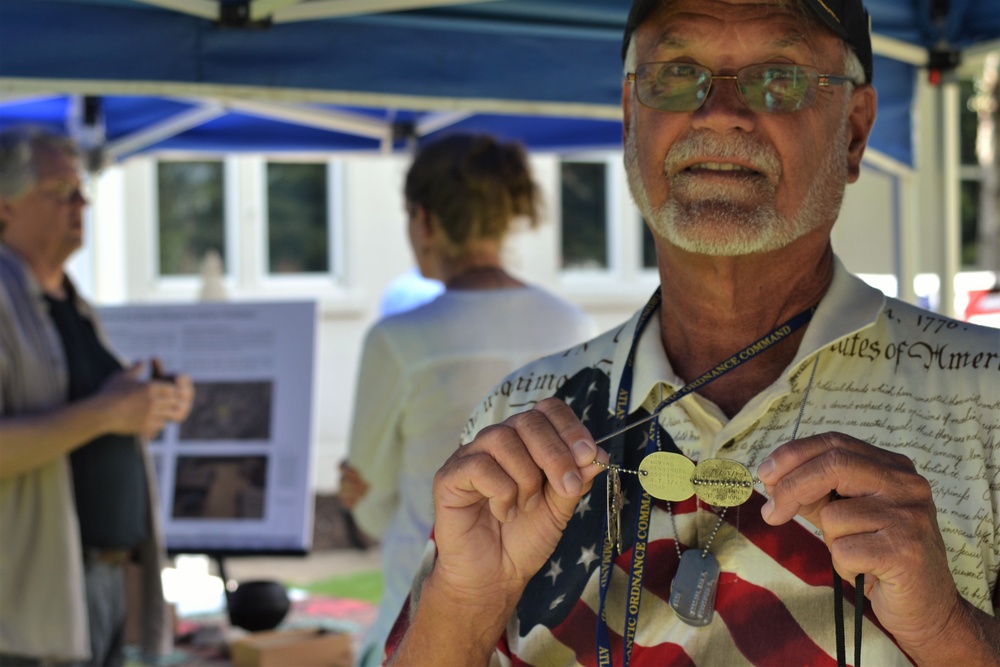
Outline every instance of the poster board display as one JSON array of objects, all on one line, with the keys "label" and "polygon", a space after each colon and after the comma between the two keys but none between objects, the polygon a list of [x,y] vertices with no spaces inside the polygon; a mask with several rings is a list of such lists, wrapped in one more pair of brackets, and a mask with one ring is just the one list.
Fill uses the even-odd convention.
[{"label": "poster board display", "polygon": [[97,309],[106,332],[117,354],[131,362],[160,358],[165,374],[187,373],[195,384],[195,397],[190,416],[182,423],[170,423],[149,444],[157,477],[161,523],[168,551],[173,553],[242,554],[306,553],[311,547],[313,502],[311,486],[316,309],[315,302],[294,301],[113,306]]}]

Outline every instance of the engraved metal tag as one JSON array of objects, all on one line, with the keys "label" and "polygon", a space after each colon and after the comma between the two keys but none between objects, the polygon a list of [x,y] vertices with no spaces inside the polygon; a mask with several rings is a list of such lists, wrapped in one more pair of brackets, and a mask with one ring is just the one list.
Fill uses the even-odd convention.
[{"label": "engraved metal tag", "polygon": [[616,553],[621,553],[621,512],[624,500],[620,482],[619,471],[615,466],[608,470],[607,483],[607,512],[608,528],[607,539]]},{"label": "engraved metal tag", "polygon": [[740,505],[751,497],[753,489],[753,477],[748,468],[737,461],[726,459],[706,459],[698,463],[691,479],[695,492],[700,500],[716,507],[730,507]]},{"label": "engraved metal tag", "polygon": [[681,620],[692,626],[706,626],[713,620],[716,594],[720,571],[719,563],[712,554],[708,553],[703,556],[701,551],[690,549],[682,554],[677,572],[671,584],[669,604]]},{"label": "engraved metal tag", "polygon": [[681,454],[666,452],[653,452],[643,458],[638,468],[640,482],[644,489],[652,496],[661,500],[674,501],[683,501],[695,494],[695,488],[690,481],[695,469],[694,463]]}]

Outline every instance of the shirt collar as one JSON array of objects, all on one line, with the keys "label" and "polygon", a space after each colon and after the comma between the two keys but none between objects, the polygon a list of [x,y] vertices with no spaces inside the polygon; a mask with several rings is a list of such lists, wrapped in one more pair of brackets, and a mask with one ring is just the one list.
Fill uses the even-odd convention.
[{"label": "shirt collar", "polygon": [[[831,283],[811,320],[795,357],[773,388],[784,393],[791,389],[790,379],[818,352],[844,337],[849,336],[875,323],[885,304],[885,295],[848,271],[839,258],[835,256]],[[634,378],[628,409],[629,414],[659,394],[658,388],[663,383],[664,393],[681,388],[684,383],[674,372],[663,348],[659,323],[662,310],[661,306],[641,333],[636,349]],[[612,379],[614,390],[610,395],[609,411],[614,414],[620,377],[638,321],[638,313],[622,328],[621,336],[628,336],[628,340],[622,340],[616,351],[615,368]],[[771,393],[767,391],[750,402],[755,403]]]}]

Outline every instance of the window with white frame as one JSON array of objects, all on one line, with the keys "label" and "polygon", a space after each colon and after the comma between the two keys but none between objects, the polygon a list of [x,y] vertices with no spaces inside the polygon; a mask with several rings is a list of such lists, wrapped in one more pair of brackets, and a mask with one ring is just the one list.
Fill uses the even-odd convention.
[{"label": "window with white frame", "polygon": [[238,285],[249,287],[262,284],[272,278],[286,280],[297,276],[311,280],[336,276],[339,268],[336,256],[339,206],[334,206],[338,189],[335,182],[340,173],[333,162],[325,160],[268,159],[251,156],[212,159],[187,159],[161,158],[155,162],[155,211],[154,240],[158,279],[197,278],[203,260],[210,251],[219,252],[226,275]]},{"label": "window with white frame", "polygon": [[217,160],[194,161],[160,161],[157,166],[157,220],[158,274],[163,277],[198,274],[201,259],[211,250],[218,252],[226,265],[227,247],[226,236],[225,185],[224,162]]},{"label": "window with white frame", "polygon": [[574,161],[564,160],[560,165],[561,201],[561,265],[563,269],[609,269],[608,221],[608,169],[606,163],[595,161]]},{"label": "window with white frame", "polygon": [[331,267],[330,254],[330,223],[328,188],[328,166],[324,163],[267,162],[266,167],[266,183],[267,269],[269,274],[303,274],[328,273]]},{"label": "window with white frame", "polygon": [[634,205],[628,192],[621,154],[614,153],[590,158],[564,158],[560,163],[560,197],[561,267],[564,272],[588,273],[599,272],[615,274],[619,279],[626,281],[654,273],[656,268],[655,249],[652,235]]},{"label": "window with white frame", "polygon": [[[963,267],[996,270],[997,266],[989,266],[996,255],[979,245],[983,243],[996,243],[995,231],[988,229],[985,219],[996,220],[996,189],[983,191],[986,183],[995,185],[997,177],[996,152],[1000,142],[996,137],[1000,127],[997,122],[997,108],[1000,103],[1000,87],[997,80],[1000,70],[996,55],[988,59],[980,72],[960,81],[960,142],[961,262]],[[988,216],[985,207],[993,207]]]}]

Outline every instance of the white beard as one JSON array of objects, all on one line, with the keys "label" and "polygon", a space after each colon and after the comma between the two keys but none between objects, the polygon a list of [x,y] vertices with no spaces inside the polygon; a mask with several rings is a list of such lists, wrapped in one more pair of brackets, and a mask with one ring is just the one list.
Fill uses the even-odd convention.
[{"label": "white beard", "polygon": [[[845,137],[848,116],[846,105],[836,140],[813,178],[801,207],[791,220],[776,211],[776,184],[782,175],[780,159],[772,146],[748,135],[724,138],[708,132],[688,135],[673,145],[666,156],[663,177],[675,171],[671,166],[683,163],[694,157],[714,156],[740,159],[769,177],[763,191],[757,190],[753,196],[766,199],[766,204],[749,206],[730,195],[688,183],[671,185],[668,201],[654,209],[650,203],[638,163],[638,140],[636,131],[629,132],[625,145],[625,166],[632,195],[639,209],[655,235],[686,251],[713,256],[734,256],[765,252],[784,247],[837,215],[840,209],[847,180],[847,149]],[[637,125],[633,116],[632,127]]]}]

